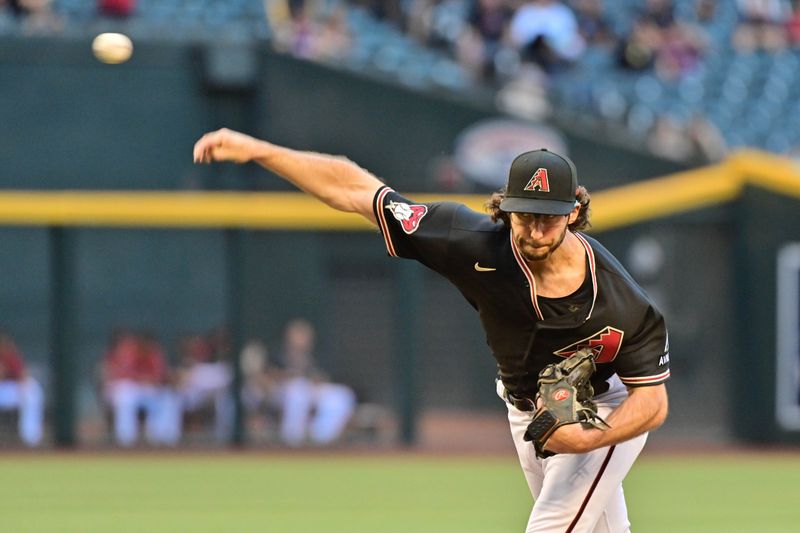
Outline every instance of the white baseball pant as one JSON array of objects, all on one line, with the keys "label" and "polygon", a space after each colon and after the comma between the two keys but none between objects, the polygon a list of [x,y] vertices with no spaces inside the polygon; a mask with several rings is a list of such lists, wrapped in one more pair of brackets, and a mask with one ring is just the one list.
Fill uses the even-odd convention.
[{"label": "white baseball pant", "polygon": [[118,443],[126,447],[134,445],[138,439],[139,425],[137,414],[140,408],[145,411],[145,437],[152,444],[176,445],[181,437],[181,408],[179,396],[167,387],[139,383],[131,380],[124,379],[112,382],[109,386],[108,399],[113,410],[115,436]]},{"label": "white baseball pant", "polygon": [[44,418],[44,393],[40,384],[34,378],[28,377],[20,381],[6,380],[0,381],[0,410],[10,410],[15,409],[19,410],[18,426],[19,436],[27,446],[36,446],[41,442],[43,434]]},{"label": "white baseball pant", "polygon": [[[506,402],[511,433],[525,477],[535,502],[527,524],[526,533],[628,533],[630,528],[622,486],[622,482],[641,451],[647,438],[647,433],[615,446],[597,449],[585,454],[559,454],[543,459],[538,458],[533,445],[523,440],[524,434],[532,419],[533,412],[522,411]],[[598,412],[604,418],[628,396],[626,390],[615,374],[609,381],[611,390],[594,398],[598,406]],[[498,381],[498,394],[502,399],[504,390],[502,384]]]},{"label": "white baseball pant", "polygon": [[316,383],[306,378],[293,378],[284,384],[282,392],[282,407],[281,436],[286,443],[292,446],[299,446],[303,444],[307,435],[314,444],[329,444],[340,436],[356,407],[355,393],[348,387],[340,384],[328,383]]}]

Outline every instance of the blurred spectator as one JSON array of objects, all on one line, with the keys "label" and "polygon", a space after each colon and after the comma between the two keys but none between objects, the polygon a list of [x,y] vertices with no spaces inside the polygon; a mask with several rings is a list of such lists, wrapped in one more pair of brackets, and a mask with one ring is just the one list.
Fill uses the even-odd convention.
[{"label": "blurred spectator", "polygon": [[695,6],[695,16],[698,23],[704,26],[711,23],[716,18],[717,10],[717,0],[697,0]]},{"label": "blurred spectator", "polygon": [[355,393],[347,386],[331,382],[325,374],[317,365],[314,354],[315,346],[315,332],[313,327],[307,320],[295,319],[288,323],[285,330],[282,357],[285,375],[280,388],[281,422],[280,433],[283,441],[292,446],[302,445],[307,439],[316,444],[327,444],[336,440],[344,430],[356,407]]},{"label": "blurred spectator", "polygon": [[580,34],[584,41],[590,46],[596,46],[608,49],[613,49],[617,43],[617,38],[606,15],[605,8],[605,4],[600,0],[575,0],[573,4]]},{"label": "blurred spectator", "polygon": [[299,57],[308,57],[308,41],[310,37],[310,24],[305,1],[280,0],[267,3],[267,17],[273,33],[275,47]]},{"label": "blurred spectator", "polygon": [[97,4],[99,13],[104,15],[123,18],[132,15],[136,8],[136,0],[98,0]]},{"label": "blurred spectator", "polygon": [[702,25],[676,20],[673,15],[672,2],[664,0],[651,0],[635,21],[630,34],[619,44],[618,57],[620,65],[630,70],[639,71],[653,68],[658,77],[666,81],[675,81],[698,70],[708,46],[708,38]]},{"label": "blurred spectator", "polygon": [[282,370],[271,364],[268,349],[265,343],[258,339],[251,339],[244,345],[240,358],[240,363],[243,380],[241,394],[243,407],[247,417],[247,427],[257,435],[262,436],[267,434],[269,428],[265,422],[271,418],[278,418],[280,414],[280,388],[284,374]]},{"label": "blurred spectator", "polygon": [[647,69],[654,65],[657,54],[663,40],[662,33],[657,25],[647,20],[636,20],[629,34],[621,40],[618,51],[618,58],[620,65],[624,68],[635,71],[639,71]]},{"label": "blurred spectator", "polygon": [[180,400],[170,384],[170,373],[163,351],[155,338],[149,334],[136,335],[127,331],[113,337],[103,361],[102,372],[103,397],[112,410],[115,439],[122,446],[132,446],[137,442],[139,434],[139,413],[143,412],[145,420],[145,437],[150,444],[174,445],[178,443],[181,431],[180,416]]},{"label": "blurred spectator", "polygon": [[696,114],[691,118],[687,127],[687,135],[693,146],[693,156],[698,163],[716,163],[723,159],[728,153],[728,146],[720,130],[710,121],[701,114]]},{"label": "blurred spectator", "polygon": [[662,29],[668,28],[675,23],[674,12],[674,8],[672,0],[647,0],[643,9],[640,10],[638,18],[646,22],[651,23]]},{"label": "blurred spectator", "polygon": [[281,0],[268,4],[268,18],[274,34],[275,46],[280,50],[288,52],[297,57],[316,60],[334,60],[346,57],[352,45],[352,40],[347,23],[345,8],[338,2],[326,2],[319,0]]},{"label": "blurred spectator", "polygon": [[403,7],[404,0],[350,0],[350,3],[368,10],[372,16],[379,20],[391,23],[395,25],[399,28],[405,28],[405,15]]},{"label": "blurred spectator", "polygon": [[407,25],[409,33],[422,43],[432,48],[436,48],[447,51],[453,51],[457,41],[465,29],[467,24],[465,19],[464,4],[458,0],[410,0],[407,19]]},{"label": "blurred spectator", "polygon": [[650,131],[647,140],[647,145],[650,151],[655,154],[664,158],[679,161],[685,161],[691,159],[693,152],[693,148],[691,142],[687,137],[685,129],[679,120],[672,116],[668,115],[663,115],[657,118]]},{"label": "blurred spectator", "polygon": [[410,0],[405,22],[405,30],[418,41],[424,44],[427,44],[431,26],[432,12],[434,0]]},{"label": "blurred spectator", "polygon": [[698,26],[691,25],[687,23],[676,23],[663,29],[660,46],[657,53],[655,65],[657,75],[665,80],[672,81],[697,71],[708,45],[708,41],[702,29]]},{"label": "blurred spectator", "polygon": [[787,37],[790,44],[795,47],[800,43],[800,0],[794,0],[792,3],[792,12],[788,20],[786,25]]},{"label": "blurred spectator", "polygon": [[43,433],[44,407],[44,395],[41,385],[32,377],[28,374],[21,354],[14,341],[8,333],[0,332],[0,410],[5,411],[18,410],[18,429],[20,437],[27,446],[35,446],[41,443]]},{"label": "blurred spectator", "polygon": [[[25,33],[38,34],[58,33],[63,30],[64,23],[60,16],[56,15],[52,9],[52,0],[5,0],[12,13],[21,23]],[[4,3],[0,1],[0,8]]]},{"label": "blurred spectator", "polygon": [[192,335],[181,339],[179,343],[179,365],[177,371],[177,388],[184,416],[203,411],[209,408],[213,410],[214,434],[218,441],[223,442],[230,436],[233,416],[233,404],[230,387],[232,380],[232,372],[228,362],[223,361],[211,340],[201,335]]},{"label": "blurred spectator", "polygon": [[552,107],[548,98],[549,80],[544,71],[534,65],[522,65],[514,78],[507,83],[497,92],[496,101],[498,108],[511,115],[535,121],[539,121],[548,117],[552,111]]},{"label": "blurred spectator", "polygon": [[727,154],[727,145],[720,131],[708,120],[700,114],[696,114],[685,123],[670,115],[662,115],[655,122],[648,136],[647,145],[651,152],[662,157],[673,160],[700,164],[718,162]]},{"label": "blurred spectator", "polygon": [[349,28],[347,23],[346,12],[345,8],[337,8],[322,17],[317,26],[318,30],[316,36],[313,40],[312,57],[319,60],[335,60],[345,58],[349,53],[352,46],[352,39]]},{"label": "blurred spectator", "polygon": [[539,65],[548,72],[554,72],[577,60],[585,50],[585,44],[578,30],[578,25],[576,17],[572,10],[561,2],[556,0],[529,0],[518,9],[511,20],[510,31],[510,39],[519,50],[523,61],[530,61]]},{"label": "blurred spectator", "polygon": [[785,48],[787,44],[786,26],[791,16],[791,7],[786,0],[737,0],[737,6],[739,14],[739,22],[733,34],[733,47],[742,52],[750,52],[756,50],[776,51]]},{"label": "blurred spectator", "polygon": [[473,0],[467,20],[468,24],[457,40],[456,53],[460,63],[466,67],[476,80],[493,80],[496,74],[495,59],[498,53],[503,47],[508,26],[513,15],[513,11],[505,0]]}]

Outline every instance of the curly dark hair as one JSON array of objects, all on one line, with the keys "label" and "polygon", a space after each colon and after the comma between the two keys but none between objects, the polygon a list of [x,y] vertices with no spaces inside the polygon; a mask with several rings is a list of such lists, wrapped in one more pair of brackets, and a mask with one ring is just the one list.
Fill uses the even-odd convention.
[{"label": "curly dark hair", "polygon": [[[585,187],[579,186],[576,190],[576,199],[580,204],[580,208],[577,219],[573,223],[568,226],[571,231],[582,231],[591,226],[590,220],[590,215],[591,211],[589,205],[591,200],[590,195]],[[506,226],[510,227],[510,217],[508,213],[500,209],[500,204],[505,198],[506,188],[504,187],[498,191],[494,192],[485,205],[486,210],[490,215],[493,221],[501,220]]]}]

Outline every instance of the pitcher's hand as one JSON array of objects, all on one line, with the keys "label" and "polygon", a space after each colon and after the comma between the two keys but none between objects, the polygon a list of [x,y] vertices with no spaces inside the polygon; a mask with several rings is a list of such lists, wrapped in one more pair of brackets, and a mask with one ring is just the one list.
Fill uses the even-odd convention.
[{"label": "pitcher's hand", "polygon": [[195,163],[207,163],[228,161],[238,163],[244,163],[250,161],[256,156],[258,147],[262,142],[252,137],[238,132],[224,128],[219,130],[205,134],[194,144],[193,155]]}]

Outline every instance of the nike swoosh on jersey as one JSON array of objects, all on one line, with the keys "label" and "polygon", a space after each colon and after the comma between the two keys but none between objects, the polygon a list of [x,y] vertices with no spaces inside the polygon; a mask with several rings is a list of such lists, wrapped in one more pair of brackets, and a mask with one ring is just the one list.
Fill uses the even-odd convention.
[{"label": "nike swoosh on jersey", "polygon": [[496,271],[496,268],[487,267],[483,267],[479,265],[479,261],[474,264],[474,269],[479,272],[485,272]]}]

